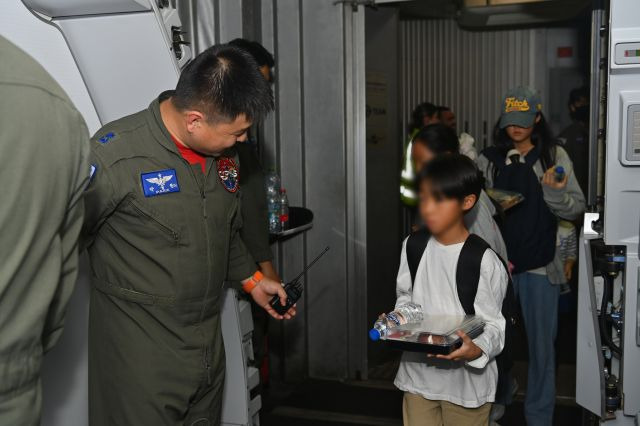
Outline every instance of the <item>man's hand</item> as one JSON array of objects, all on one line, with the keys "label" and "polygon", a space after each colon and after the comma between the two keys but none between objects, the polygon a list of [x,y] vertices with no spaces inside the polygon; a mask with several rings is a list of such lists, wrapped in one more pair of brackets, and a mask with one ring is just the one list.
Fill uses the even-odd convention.
[{"label": "man's hand", "polygon": [[292,319],[296,314],[295,305],[287,311],[284,316],[278,314],[269,304],[274,295],[278,295],[280,297],[280,301],[283,306],[286,304],[287,296],[281,283],[279,283],[269,278],[265,277],[260,281],[259,281],[250,293],[255,302],[262,307],[273,317],[277,319]]},{"label": "man's hand", "polygon": [[457,361],[465,361],[467,362],[472,361],[480,357],[483,353],[481,349],[474,343],[470,337],[463,332],[460,329],[457,333],[461,338],[463,343],[461,347],[456,350],[448,355],[436,355],[437,358],[450,360]]},{"label": "man's hand", "polygon": [[564,177],[561,182],[556,181],[555,176],[555,166],[546,170],[543,176],[542,180],[542,184],[555,189],[564,189],[567,185],[568,179],[568,175],[566,172]]}]

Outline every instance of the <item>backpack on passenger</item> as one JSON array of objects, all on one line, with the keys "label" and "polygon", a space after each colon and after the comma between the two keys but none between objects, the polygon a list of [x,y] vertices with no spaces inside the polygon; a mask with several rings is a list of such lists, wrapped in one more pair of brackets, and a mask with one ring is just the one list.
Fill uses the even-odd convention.
[{"label": "backpack on passenger", "polygon": [[[524,163],[515,158],[506,165],[506,157],[502,150],[495,147],[489,147],[481,153],[490,161],[494,168],[493,187],[499,189],[518,192],[524,197],[523,201],[505,211],[501,225],[501,229],[510,261],[514,267],[513,273],[520,273],[546,266],[554,260],[556,247],[557,220],[544,200],[543,192],[540,180],[533,170],[534,165],[540,157],[539,147],[534,147],[524,158]],[[543,169],[553,166],[543,164]]]},{"label": "backpack on passenger", "polygon": [[[456,284],[459,301],[467,315],[475,315],[474,305],[479,283],[481,262],[485,252],[492,249],[483,239],[475,234],[470,234],[462,247],[457,264],[456,275]],[[513,358],[510,350],[513,342],[518,313],[513,286],[506,263],[498,255],[508,275],[508,284],[501,310],[505,320],[505,336],[504,349],[496,358],[496,362],[499,376],[505,376],[511,369],[513,365]],[[413,286],[420,261],[426,249],[430,234],[424,227],[409,235],[406,245],[406,255]]]}]

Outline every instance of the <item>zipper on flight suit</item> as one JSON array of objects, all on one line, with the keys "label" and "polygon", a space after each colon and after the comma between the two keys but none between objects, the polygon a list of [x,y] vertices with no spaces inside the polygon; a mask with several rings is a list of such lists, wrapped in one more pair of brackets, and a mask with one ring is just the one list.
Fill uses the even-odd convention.
[{"label": "zipper on flight suit", "polygon": [[[207,281],[200,317],[200,322],[201,324],[204,318],[206,300],[208,296],[210,287],[211,275],[210,254],[209,233],[207,221],[206,196],[205,192],[207,179],[210,169],[206,170],[202,182],[199,181],[191,165],[183,158],[184,163],[187,165],[191,175],[199,189],[201,198],[203,223],[204,229],[206,253],[207,271]],[[210,386],[212,382],[211,377],[211,366],[209,358],[209,350],[208,343],[203,333],[203,344],[204,348],[203,361],[203,365],[206,372],[207,380],[207,384]]]},{"label": "zipper on flight suit", "polygon": [[171,235],[175,243],[177,243],[179,239],[177,232],[152,215],[146,212],[132,199],[130,202],[131,206],[141,215],[147,218],[152,221],[158,226],[164,230],[170,235]]}]

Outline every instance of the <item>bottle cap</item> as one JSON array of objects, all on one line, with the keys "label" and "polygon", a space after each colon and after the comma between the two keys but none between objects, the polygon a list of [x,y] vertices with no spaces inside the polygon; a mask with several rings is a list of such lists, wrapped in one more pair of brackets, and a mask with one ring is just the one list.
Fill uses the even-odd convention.
[{"label": "bottle cap", "polygon": [[558,166],[555,168],[555,172],[559,174],[561,174],[565,173],[565,171],[563,167],[564,166]]},{"label": "bottle cap", "polygon": [[381,336],[379,331],[378,330],[374,328],[369,331],[369,336],[372,341],[376,341],[380,339]]}]

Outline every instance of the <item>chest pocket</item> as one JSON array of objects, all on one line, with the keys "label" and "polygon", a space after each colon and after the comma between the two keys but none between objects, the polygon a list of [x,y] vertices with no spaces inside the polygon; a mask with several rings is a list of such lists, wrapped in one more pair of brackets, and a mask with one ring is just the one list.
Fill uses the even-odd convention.
[{"label": "chest pocket", "polygon": [[129,216],[128,221],[131,227],[131,234],[135,235],[144,240],[150,245],[156,247],[165,246],[165,248],[183,246],[187,244],[186,238],[187,234],[184,230],[176,216],[181,215],[182,207],[178,205],[174,206],[170,205],[163,209],[159,209],[131,195],[124,202],[122,209],[123,214]]}]

